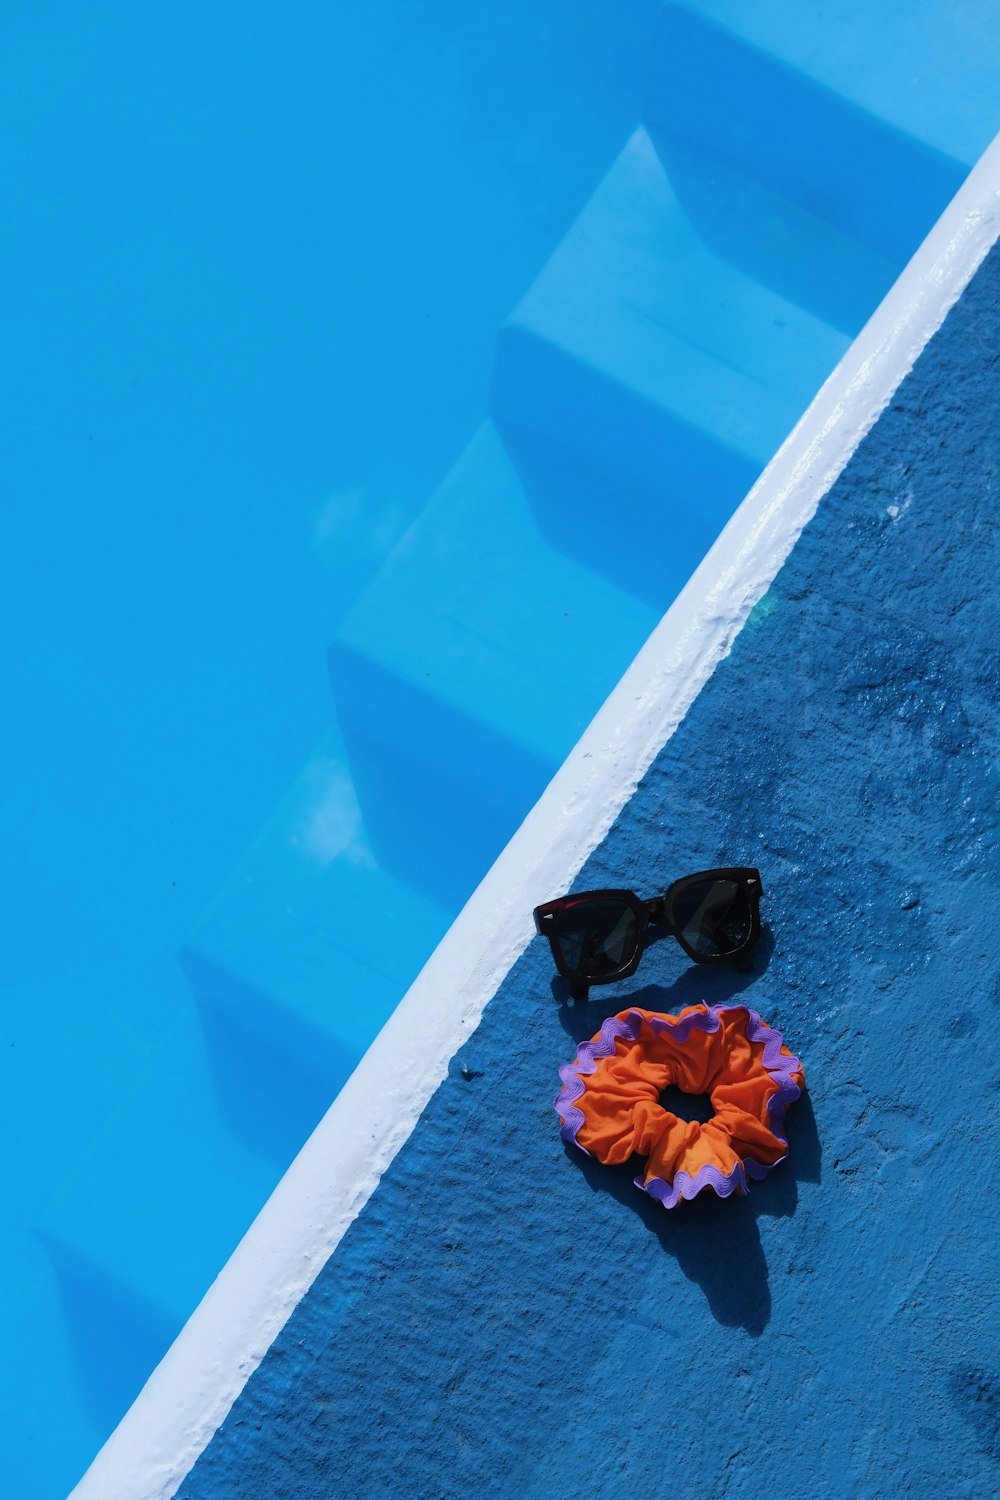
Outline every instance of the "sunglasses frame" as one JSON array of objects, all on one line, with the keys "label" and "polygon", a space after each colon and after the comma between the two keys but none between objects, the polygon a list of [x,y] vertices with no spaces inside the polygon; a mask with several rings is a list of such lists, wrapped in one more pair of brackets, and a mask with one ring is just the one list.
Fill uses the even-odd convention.
[{"label": "sunglasses frame", "polygon": [[[662,896],[644,901],[630,890],[604,889],[572,893],[536,907],[533,913],[536,932],[548,939],[557,970],[570,984],[573,998],[585,998],[590,987],[599,984],[613,983],[631,976],[637,968],[646,946],[645,938],[649,925],[667,928],[693,963],[729,964],[744,970],[750,967],[749,954],[759,938],[761,930],[759,908],[762,886],[759,869],[751,867],[730,867],[697,872],[673,882]],[[615,972],[597,977],[583,975],[568,965],[560,949],[556,926],[559,913],[581,902],[596,899],[617,899],[634,911],[637,921],[636,949],[630,959]],[[710,879],[732,879],[747,887],[751,919],[750,932],[745,942],[729,953],[711,955],[699,953],[685,940],[673,919],[673,907],[677,896],[692,885]]]}]

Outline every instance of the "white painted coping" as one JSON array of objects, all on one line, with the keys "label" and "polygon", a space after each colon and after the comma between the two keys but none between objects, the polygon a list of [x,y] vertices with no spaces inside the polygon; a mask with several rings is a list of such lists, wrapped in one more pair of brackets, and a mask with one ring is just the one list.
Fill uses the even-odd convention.
[{"label": "white painted coping", "polygon": [[291,1314],[372,1193],[443,1078],[453,1055],[475,1029],[486,1005],[533,934],[530,913],[538,900],[565,892],[721,660],[727,655],[749,612],[769,587],[807,522],[1000,233],[1000,141],[998,136],[813,401],[428,961],[121,1422],[70,1496],[70,1500],[170,1500]]}]

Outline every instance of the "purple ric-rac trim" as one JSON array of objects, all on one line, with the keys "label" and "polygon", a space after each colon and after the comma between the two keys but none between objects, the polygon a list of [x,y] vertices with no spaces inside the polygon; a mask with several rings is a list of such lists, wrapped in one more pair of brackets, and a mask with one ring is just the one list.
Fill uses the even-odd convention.
[{"label": "purple ric-rac trim", "polygon": [[727,1176],[712,1164],[706,1164],[693,1177],[682,1169],[677,1172],[672,1184],[656,1176],[645,1183],[641,1177],[634,1178],[634,1185],[658,1201],[667,1209],[673,1208],[681,1198],[689,1200],[696,1196],[704,1187],[711,1186],[720,1197],[728,1197],[738,1189],[747,1192],[747,1172],[745,1163],[738,1161]]},{"label": "purple ric-rac trim", "polygon": [[748,1016],[746,1035],[751,1043],[763,1041],[764,1049],[762,1060],[766,1070],[779,1086],[767,1102],[767,1108],[771,1118],[772,1130],[782,1144],[788,1144],[783,1132],[784,1120],[788,1107],[800,1097],[802,1091],[791,1076],[797,1071],[804,1071],[800,1060],[793,1055],[784,1056],[781,1051],[784,1041],[781,1033],[765,1025],[758,1013],[746,1007]]},{"label": "purple ric-rac trim", "polygon": [[[782,1131],[787,1108],[802,1094],[792,1075],[802,1067],[797,1057],[782,1055],[783,1036],[765,1025],[758,1013],[746,1006],[718,1004],[675,1021],[655,1014],[645,1018],[636,1010],[629,1011],[625,1020],[610,1016],[603,1024],[597,1040],[580,1043],[575,1061],[558,1069],[564,1086],[553,1106],[562,1119],[561,1137],[589,1155],[576,1138],[585,1116],[574,1104],[586,1089],[582,1079],[596,1071],[597,1059],[613,1055],[618,1037],[637,1042],[644,1018],[654,1034],[670,1033],[674,1041],[684,1043],[694,1028],[712,1034],[721,1026],[720,1013],[739,1008],[747,1012],[746,1036],[751,1043],[763,1042],[762,1064],[779,1087],[767,1102],[772,1130],[782,1144],[788,1144]],[[728,1176],[708,1163],[693,1176],[680,1169],[671,1184],[658,1177],[645,1182],[637,1177],[634,1184],[666,1207],[672,1209],[681,1198],[688,1200],[710,1185],[720,1197],[729,1197],[735,1190],[748,1191],[748,1177],[760,1182],[784,1157],[767,1166],[749,1157],[738,1161]]]},{"label": "purple ric-rac trim", "polygon": [[580,1042],[574,1063],[563,1065],[558,1072],[564,1086],[552,1105],[563,1121],[560,1133],[562,1139],[577,1146],[585,1154],[590,1155],[576,1140],[577,1133],[584,1121],[584,1113],[575,1107],[575,1100],[583,1095],[585,1088],[580,1075],[587,1076],[596,1071],[597,1059],[614,1055],[617,1037],[624,1037],[634,1043],[638,1038],[642,1018],[636,1011],[630,1011],[626,1023],[613,1016],[606,1019],[596,1040]]}]

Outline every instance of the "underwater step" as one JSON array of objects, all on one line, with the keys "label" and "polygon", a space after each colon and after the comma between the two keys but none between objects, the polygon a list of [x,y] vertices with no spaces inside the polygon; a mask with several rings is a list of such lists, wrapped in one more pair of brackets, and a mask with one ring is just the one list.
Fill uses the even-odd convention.
[{"label": "underwater step", "polygon": [[133,1401],[146,1376],[162,1358],[179,1331],[181,1320],[139,1293],[56,1237],[42,1233],[37,1236],[46,1249],[58,1289],[58,1300],[64,1323],[68,1364],[75,1377],[75,1395],[96,1434],[109,1430]]},{"label": "underwater step", "polygon": [[[553,547],[540,526],[526,486],[543,481],[534,469],[526,479],[493,423],[485,423],[344,623],[331,649],[331,675],[337,710],[370,843],[378,863],[447,906],[461,905],[560,764],[689,571],[689,555],[676,568],[664,556],[660,605],[649,604]],[[561,502],[569,523],[576,491],[572,473],[552,464],[543,482],[565,487]],[[399,624],[420,618],[420,631]]]},{"label": "underwater step", "polygon": [[[126,1384],[135,1372],[134,1396],[149,1370],[149,1329],[177,1331],[280,1176],[324,1113],[455,914],[431,902],[378,867],[370,851],[342,753],[333,739],[318,749],[177,957],[191,990],[145,1071],[122,1101],[101,1136],[62,1183],[36,1233],[46,1245],[59,1247],[59,1292],[69,1327],[86,1326],[93,1301],[146,1311],[118,1333],[117,1383]],[[212,1210],[223,1175],[229,1212],[225,1237]],[[73,1354],[83,1383],[88,1378],[82,1354]]]},{"label": "underwater step", "polygon": [[[152,1299],[137,1292],[52,1234],[36,1230],[34,1241],[46,1282],[45,1294],[25,1297],[25,1287],[17,1285],[16,1313],[5,1322],[6,1357],[0,1368],[0,1402],[5,1413],[4,1493],[11,1497],[62,1497],[133,1400],[177,1333],[182,1320],[176,1312],[166,1312]],[[24,1350],[45,1349],[45,1363],[24,1357]],[[117,1227],[124,1213],[119,1204],[112,1222]]]},{"label": "underwater step", "polygon": [[[952,33],[953,8],[906,6],[891,27],[881,7],[849,0],[827,24],[818,24],[817,5],[785,0],[763,6],[735,5],[726,0],[698,0],[698,5],[665,4],[652,53],[645,118],[672,140],[712,151],[735,168],[759,178],[900,267],[907,261],[990,140],[989,120],[997,120],[997,79],[1000,75],[1000,27],[984,25],[984,7],[959,7]],[[944,29],[949,53],[957,40],[956,73],[960,86],[943,90],[934,32]]]},{"label": "underwater step", "polygon": [[[66,1328],[84,1330],[102,1318],[107,1342],[114,1350],[114,1390],[129,1403],[150,1373],[150,1351],[162,1353],[206,1290],[276,1182],[284,1165],[244,1144],[229,1127],[218,1104],[200,1019],[193,1001],[186,1001],[127,1095],[54,1194],[34,1232],[50,1253]],[[98,1389],[105,1350],[80,1335],[71,1350],[83,1401]],[[265,1128],[289,1108],[273,1086],[251,1101]],[[222,1192],[231,1210],[221,1219],[216,1209]]]},{"label": "underwater step", "polygon": [[970,169],[993,139],[1000,117],[1000,36],[995,7],[984,0],[909,0],[893,17],[869,0],[839,0],[834,13],[823,0],[770,0],[767,5],[747,5],[738,0],[675,0],[661,9],[661,25],[668,28],[684,16],[700,26],[713,28],[860,109],[886,127]]},{"label": "underwater step", "polygon": [[[689,222],[678,226],[679,236],[697,235],[708,258],[699,274],[692,275],[690,260],[684,272],[684,285],[690,302],[685,311],[689,320],[697,309],[703,310],[709,327],[716,321],[712,281],[721,263],[848,337],[856,336],[898,276],[902,263],[881,255],[830,222],[748,174],[728,165],[721,155],[681,142],[650,125],[646,130],[662,163],[676,206]],[[759,346],[755,355],[755,369],[767,379],[769,349]],[[782,329],[776,329],[776,353],[783,359]]]},{"label": "underwater step", "polygon": [[[286,1161],[333,1098],[447,928],[457,909],[435,904],[382,868],[375,858],[340,739],[332,734],[315,752],[190,937],[179,958],[198,1005],[219,1101],[232,1130],[254,1149],[275,1149]],[[308,1114],[289,1132],[265,1131],[258,1117],[254,1079],[264,1082],[275,1068],[290,1075],[280,1094],[303,1105]]]},{"label": "underwater step", "polygon": [[[742,270],[709,244],[692,221],[672,182],[657,140],[645,129],[638,129],[499,335],[491,407],[501,427],[511,424],[582,455],[612,478],[638,488],[673,513],[704,518],[711,539],[723,525],[849,344],[849,334]],[[743,180],[737,206],[744,224],[762,217],[772,239],[796,222],[805,234],[804,252],[814,251],[823,236],[814,220],[779,211],[774,194]],[[889,286],[893,272],[866,252],[844,260],[844,275],[857,271],[867,302]],[[737,196],[732,173],[725,173],[723,187]],[[837,234],[833,249],[844,255],[844,237]]]}]

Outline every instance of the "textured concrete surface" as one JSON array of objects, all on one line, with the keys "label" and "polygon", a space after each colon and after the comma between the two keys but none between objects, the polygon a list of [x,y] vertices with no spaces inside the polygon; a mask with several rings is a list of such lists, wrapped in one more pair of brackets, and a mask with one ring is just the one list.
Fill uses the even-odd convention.
[{"label": "textured concrete surface", "polygon": [[[692,970],[670,940],[649,950],[635,979],[572,1007],[554,990],[547,951],[539,939],[513,970],[408,1143],[181,1489],[184,1500],[452,1500],[460,1496],[671,1495],[697,1500],[785,1493],[821,1497],[988,1497],[1000,1483],[996,1157],[1000,946],[997,758],[1000,724],[996,627],[1000,257],[995,251],[850,464],[718,671],[581,877],[579,886],[628,884],[648,895],[687,870],[729,861],[760,864],[769,932],[749,976]],[[722,1201],[709,1194],[668,1213],[633,1189],[629,1169],[607,1170],[562,1147],[552,1106],[559,1068],[608,1013],[630,1003],[665,1010],[739,993],[784,1033],[805,1064],[810,1096],[789,1111],[790,1159],[746,1199]]]}]

